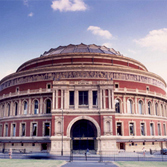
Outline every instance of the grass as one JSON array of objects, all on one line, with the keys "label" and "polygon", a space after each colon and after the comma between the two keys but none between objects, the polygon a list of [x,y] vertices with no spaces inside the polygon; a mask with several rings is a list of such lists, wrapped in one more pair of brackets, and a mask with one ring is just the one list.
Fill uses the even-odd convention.
[{"label": "grass", "polygon": [[147,162],[139,161],[118,161],[113,163],[117,165],[120,167],[139,167],[143,166],[148,167],[167,167],[167,162],[159,162],[155,161],[157,162],[151,161],[145,161]]},{"label": "grass", "polygon": [[65,161],[57,160],[29,160],[13,159],[0,159],[0,167],[59,167],[66,163]]}]

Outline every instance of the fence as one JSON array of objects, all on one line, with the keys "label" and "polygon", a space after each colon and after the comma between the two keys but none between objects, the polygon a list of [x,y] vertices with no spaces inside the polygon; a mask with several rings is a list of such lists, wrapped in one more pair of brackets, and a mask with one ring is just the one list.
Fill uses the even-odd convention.
[{"label": "fence", "polygon": [[[146,153],[144,156],[143,153],[134,153],[126,152],[115,154],[110,155],[94,154],[87,153],[75,154],[72,151],[69,156],[65,151],[63,157],[61,154],[57,155],[41,152],[35,153],[18,153],[14,152],[16,153],[12,153],[12,159],[46,159],[57,160],[74,161],[94,161],[98,162],[115,161],[167,161],[167,155],[161,155],[160,152],[154,155],[155,154],[151,155],[150,153]],[[0,153],[0,159],[9,159],[9,152],[3,152],[5,153]]]}]

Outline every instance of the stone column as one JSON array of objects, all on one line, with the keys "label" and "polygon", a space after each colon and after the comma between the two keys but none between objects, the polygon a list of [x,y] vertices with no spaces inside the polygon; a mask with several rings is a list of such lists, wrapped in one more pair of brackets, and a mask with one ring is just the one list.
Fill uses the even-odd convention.
[{"label": "stone column", "polygon": [[69,109],[69,89],[65,89],[64,100],[64,107],[65,109]]},{"label": "stone column", "polygon": [[99,99],[99,107],[101,110],[103,106],[102,105],[102,89],[100,87],[99,97],[100,101]]},{"label": "stone column", "polygon": [[55,90],[53,90],[52,99],[53,103],[52,101],[52,108],[54,111],[55,107]]},{"label": "stone column", "polygon": [[106,102],[105,93],[105,89],[103,89],[103,104],[105,110],[106,108]]},{"label": "stone column", "polygon": [[78,90],[74,90],[74,101],[75,109],[78,109]]},{"label": "stone column", "polygon": [[126,110],[127,106],[126,108],[126,98],[124,94],[123,96],[123,106],[124,110],[123,108],[125,114],[126,112],[127,114]]},{"label": "stone column", "polygon": [[58,89],[55,90],[56,94],[56,109],[58,109]]},{"label": "stone column", "polygon": [[18,108],[18,112],[17,110],[18,113],[16,114],[21,115],[23,114],[22,111],[21,99],[19,99]]},{"label": "stone column", "polygon": [[154,115],[155,115],[155,107],[154,98],[153,100],[151,110],[151,114]]},{"label": "stone column", "polygon": [[112,90],[108,89],[108,97],[109,109],[111,109],[111,91]]},{"label": "stone column", "polygon": [[145,102],[144,106],[145,104],[144,110],[145,108],[144,114],[147,115],[148,114],[147,105],[147,101],[145,97]]},{"label": "stone column", "polygon": [[137,97],[135,95],[135,113],[137,114],[138,113],[137,106],[138,105],[137,101]]},{"label": "stone column", "polygon": [[65,90],[61,89],[61,109],[64,109],[64,104],[63,106],[64,102],[64,91]]},{"label": "stone column", "polygon": [[114,98],[114,90],[111,91],[112,96],[111,99],[112,99],[111,106],[112,104],[112,109],[116,110],[115,109],[115,105]]},{"label": "stone column", "polygon": [[28,107],[29,105],[28,109],[28,113],[26,114],[32,114],[31,107],[31,98],[29,98]]},{"label": "stone column", "polygon": [[15,115],[13,112],[13,101],[11,101],[10,112],[10,116]]},{"label": "stone column", "polygon": [[89,109],[92,109],[92,102],[93,104],[92,95],[92,90],[87,91],[89,92],[89,96],[88,94],[89,100],[88,98]]},{"label": "stone column", "polygon": [[43,107],[43,99],[44,98],[40,97],[40,109],[39,113],[40,113],[44,112],[42,111],[43,109],[42,105]]}]

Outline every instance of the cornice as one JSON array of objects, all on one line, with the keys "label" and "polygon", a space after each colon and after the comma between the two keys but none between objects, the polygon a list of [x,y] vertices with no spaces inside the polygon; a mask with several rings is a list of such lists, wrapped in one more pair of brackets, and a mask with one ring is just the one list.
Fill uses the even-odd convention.
[{"label": "cornice", "polygon": [[86,71],[84,70],[91,71],[95,71],[116,72],[121,72],[127,74],[131,74],[147,76],[148,78],[148,76],[154,79],[156,79],[162,82],[165,86],[166,88],[166,83],[163,78],[153,73],[136,69],[131,69],[121,66],[123,67],[117,66],[110,66],[92,65],[69,65],[65,66],[62,67],[60,66],[55,66],[44,68],[33,69],[25,71],[21,71],[21,72],[14,73],[4,78],[0,83],[1,84],[2,84],[8,81],[13,79],[17,79],[18,77],[22,77],[34,75],[51,73],[57,71],[55,72],[60,72],[81,71]]},{"label": "cornice", "polygon": [[90,57],[92,58],[97,56],[97,58],[105,58],[105,57],[107,58],[124,61],[129,62],[131,62],[140,66],[142,66],[142,68],[143,68],[147,71],[148,71],[146,67],[140,62],[134,59],[127,57],[118,55],[101,53],[65,53],[61,54],[57,54],[45,56],[40,57],[32,59],[22,64],[17,70],[17,71],[21,70],[24,66],[26,67],[27,65],[34,64],[45,61],[59,59],[57,58],[62,59],[65,57],[73,58],[78,57],[82,58],[83,56]]}]

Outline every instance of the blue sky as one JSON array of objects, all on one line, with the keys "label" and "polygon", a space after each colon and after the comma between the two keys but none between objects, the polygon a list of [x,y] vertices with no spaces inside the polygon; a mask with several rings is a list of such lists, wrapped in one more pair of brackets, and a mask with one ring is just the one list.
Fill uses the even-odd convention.
[{"label": "blue sky", "polygon": [[77,44],[83,43],[90,44],[105,45],[121,52],[125,56],[133,58],[144,64],[148,69],[148,70],[161,76],[167,81],[167,0],[0,0],[0,79],[1,79],[8,74],[15,72],[20,65],[26,61],[40,56],[43,52],[60,45]]}]

